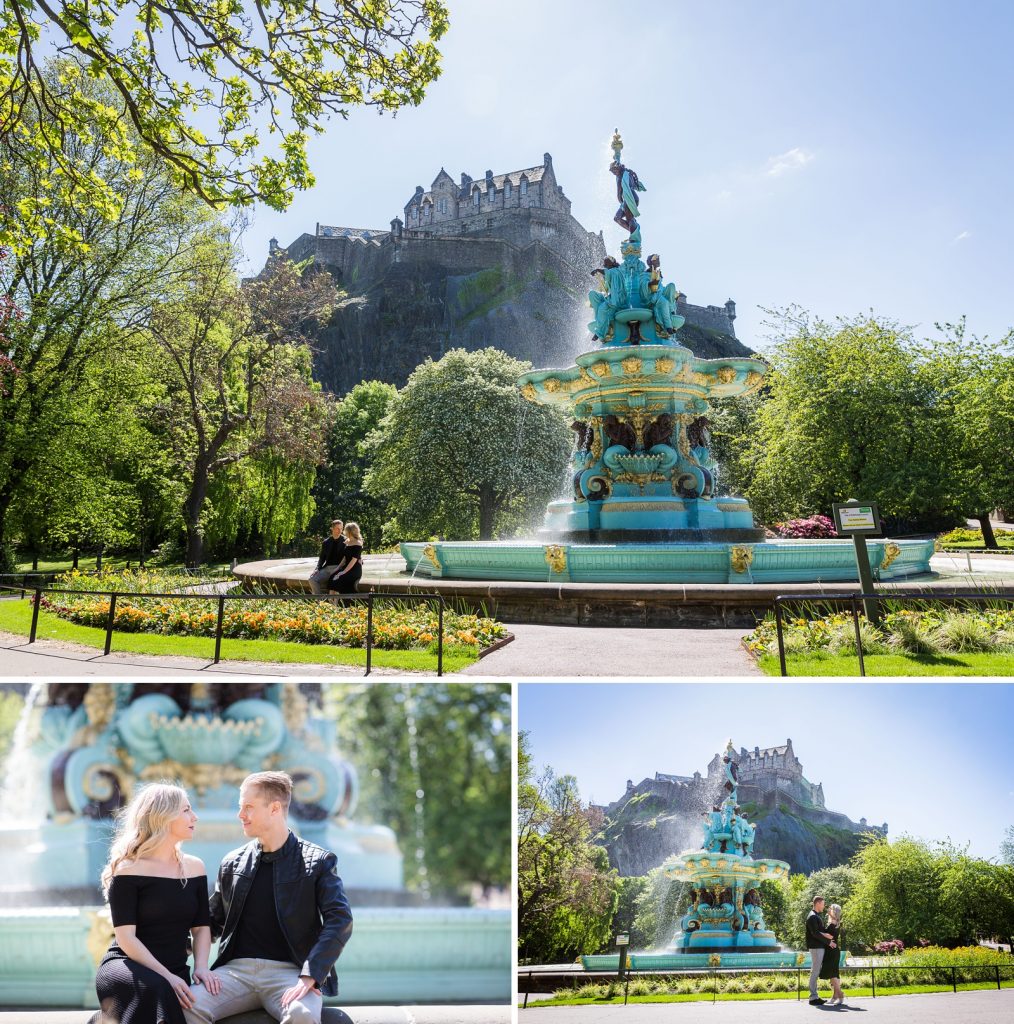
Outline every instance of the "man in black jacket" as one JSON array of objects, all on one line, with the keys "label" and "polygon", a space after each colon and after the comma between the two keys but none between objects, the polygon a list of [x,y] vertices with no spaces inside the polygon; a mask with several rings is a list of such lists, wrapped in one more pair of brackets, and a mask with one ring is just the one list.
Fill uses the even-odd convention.
[{"label": "man in black jacket", "polygon": [[309,579],[311,590],[314,594],[325,594],[328,589],[328,583],[330,579],[338,570],[343,558],[346,545],[343,535],[344,523],[336,518],[331,525],[331,534],[323,541],[316,569]]},{"label": "man in black jacket", "polygon": [[811,969],[809,983],[809,1004],[814,1005],[821,1005],[826,1001],[818,996],[817,983],[826,949],[836,947],[834,941],[829,939],[821,915],[824,909],[825,901],[822,896],[814,896],[812,907],[806,918],[805,925],[807,948],[811,958]]},{"label": "man in black jacket", "polygon": [[195,1006],[183,1010],[188,1024],[210,1024],[249,1010],[263,1008],[283,1024],[320,1024],[323,995],[337,995],[337,981],[334,964],[352,933],[352,916],[336,867],[336,855],[296,836],[288,828],[287,815],[293,780],[283,772],[261,772],[248,776],[241,785],[239,817],[245,834],[253,841],[225,856],[210,903],[212,937],[220,937],[219,955],[212,967],[215,981],[191,987]]}]

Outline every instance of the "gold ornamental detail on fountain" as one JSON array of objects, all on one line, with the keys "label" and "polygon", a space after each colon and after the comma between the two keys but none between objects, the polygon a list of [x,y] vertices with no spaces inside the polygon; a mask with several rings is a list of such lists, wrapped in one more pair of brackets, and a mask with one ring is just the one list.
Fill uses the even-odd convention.
[{"label": "gold ornamental detail on fountain", "polygon": [[567,559],[566,548],[561,545],[554,544],[545,546],[544,551],[545,560],[551,571],[557,574],[562,574],[567,572]]},{"label": "gold ornamental detail on fountain", "polygon": [[423,555],[437,570],[442,572],[443,567],[440,561],[436,547],[433,543],[428,543],[423,550]]},{"label": "gold ornamental detail on fountain", "polygon": [[897,543],[889,542],[885,545],[883,557],[880,563],[881,570],[887,570],[901,553],[901,548]]},{"label": "gold ornamental detail on fountain", "polygon": [[754,555],[753,547],[748,545],[733,546],[730,551],[730,560],[733,570],[738,574],[746,573],[752,563]]}]

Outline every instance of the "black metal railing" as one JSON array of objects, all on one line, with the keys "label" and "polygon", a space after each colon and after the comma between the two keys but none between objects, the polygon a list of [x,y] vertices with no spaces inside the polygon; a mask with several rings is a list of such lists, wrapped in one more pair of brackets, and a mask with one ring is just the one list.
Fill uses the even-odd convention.
[{"label": "black metal railing", "polygon": [[[719,979],[724,976],[795,975],[795,994],[798,1002],[804,991],[808,991],[809,967],[708,968],[679,970],[638,969],[627,966],[622,975],[612,971],[521,969],[517,972],[518,992],[524,996],[522,1008],[527,1008],[529,995],[536,992],[548,993],[547,983],[560,982],[560,988],[576,988],[591,983],[623,985],[624,1005],[628,1003],[630,981],[639,978],[695,978],[704,982],[697,994],[705,997],[710,994],[714,1003],[720,993]],[[956,994],[961,986],[1002,990],[1004,984],[1014,984],[1014,957],[1010,965],[896,965],[890,964],[844,965],[840,967],[843,989],[846,977],[869,975],[871,997],[877,998],[877,971],[882,975],[903,972],[910,977],[922,975],[945,979],[918,982],[906,979],[901,983],[880,980],[881,995],[892,989],[914,986],[949,988]],[[784,997],[791,998],[791,990],[784,990]]]},{"label": "black metal railing", "polygon": [[77,598],[94,597],[109,597],[109,607],[106,617],[103,654],[107,657],[111,653],[117,601],[121,599],[180,600],[217,602],[213,665],[220,663],[226,602],[256,601],[365,603],[367,607],[367,625],[364,643],[366,657],[365,676],[371,673],[374,642],[374,609],[376,602],[395,604],[423,601],[437,606],[437,676],[443,675],[444,623],[445,598],[437,593],[419,594],[379,595],[374,593],[336,596],[328,595],[280,593],[235,593],[201,594],[173,592],[165,593],[144,593],[119,591],[77,590],[66,588],[44,587],[38,584],[28,587],[0,583],[0,592],[33,594],[33,608],[28,644],[36,643],[39,616],[43,595],[66,594]]},{"label": "black metal railing", "polygon": [[784,638],[783,609],[786,604],[813,606],[846,606],[851,610],[856,640],[856,649],[860,676],[866,676],[860,617],[860,607],[879,607],[885,603],[906,604],[943,604],[952,605],[994,603],[1008,603],[1014,605],[1014,591],[1000,591],[988,593],[956,591],[952,593],[916,592],[881,594],[858,593],[849,595],[831,594],[786,594],[776,596],[773,601],[776,627],[780,672],[781,677],[788,676]]}]

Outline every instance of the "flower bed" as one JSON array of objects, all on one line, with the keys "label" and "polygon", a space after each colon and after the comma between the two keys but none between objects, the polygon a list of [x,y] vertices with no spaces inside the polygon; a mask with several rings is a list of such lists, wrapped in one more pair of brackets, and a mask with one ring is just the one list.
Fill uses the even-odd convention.
[{"label": "flower bed", "polygon": [[828,539],[838,537],[833,522],[829,517],[819,514],[806,518],[800,518],[774,524],[773,531],[777,537],[803,539]]},{"label": "flower bed", "polygon": [[[860,633],[865,654],[906,654],[929,655],[941,653],[1014,652],[1014,608],[986,608],[971,611],[935,608],[926,610],[906,610],[889,612],[876,627],[860,615]],[[850,613],[843,612],[815,617],[783,618],[783,637],[786,654],[798,654],[825,651],[832,654],[856,654],[855,626]],[[776,624],[773,616],[767,616],[744,640],[753,653],[777,655],[778,649]]]},{"label": "flower bed", "polygon": [[[277,597],[259,600],[238,600],[226,603],[222,633],[226,639],[271,639],[359,648],[365,646],[367,627],[366,602],[343,604],[330,601],[286,600]],[[190,636],[214,636],[217,622],[217,595],[176,598],[117,596],[113,628],[118,631]],[[80,594],[43,594],[41,607],[81,626],[106,627],[111,599],[95,590],[158,594],[180,590],[180,580],[156,572],[103,574],[103,586],[95,585],[96,577],[64,576],[55,586],[80,590]],[[428,649],[436,645],[438,629],[438,609],[420,602],[376,605],[373,614],[373,647],[393,650]],[[508,635],[504,626],[495,619],[444,609],[444,644],[481,649]],[[188,587],[202,582],[197,578],[187,580]]]}]

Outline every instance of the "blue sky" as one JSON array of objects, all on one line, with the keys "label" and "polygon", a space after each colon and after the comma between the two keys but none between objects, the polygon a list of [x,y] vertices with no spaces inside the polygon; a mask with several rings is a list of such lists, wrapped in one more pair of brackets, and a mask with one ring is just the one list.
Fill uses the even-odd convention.
[{"label": "blue sky", "polygon": [[1011,730],[1014,725],[1014,684],[789,684],[782,682],[747,684],[521,684],[519,688],[519,730],[529,732],[535,764],[577,777],[583,799],[606,804],[622,796],[628,777],[636,783],[658,771],[675,774],[705,771],[707,762],[731,738],[736,748],[780,745],[790,738],[808,780],[822,783],[828,808],[877,824],[887,820],[892,838],[905,833],[931,840],[952,839],[980,857],[996,857],[1007,827],[1014,825],[1014,764],[1011,759]]},{"label": "blue sky", "polygon": [[697,305],[737,300],[737,334],[748,343],[761,346],[766,332],[760,308],[799,304],[827,318],[873,310],[933,335],[933,323],[968,315],[970,331],[998,338],[1014,325],[1010,277],[1014,203],[1009,183],[1013,156],[1014,5],[1002,0],[889,0],[675,0],[634,8],[592,0],[449,1],[452,27],[442,43],[445,70],[422,104],[393,118],[359,110],[311,141],[310,158],[319,183],[283,214],[257,208],[243,242],[252,264],[260,265],[272,235],[284,245],[320,223],[387,228],[419,183],[427,187],[443,165],[452,177],[536,165],[548,149],[577,218],[590,230],[604,229],[611,250],[619,240],[607,141],[617,125],[625,140],[624,158],[649,187],[641,206],[645,249],[662,253],[664,271]]}]

